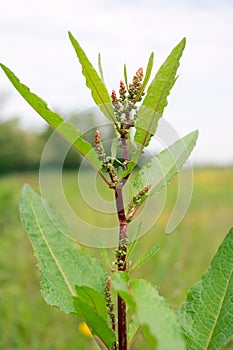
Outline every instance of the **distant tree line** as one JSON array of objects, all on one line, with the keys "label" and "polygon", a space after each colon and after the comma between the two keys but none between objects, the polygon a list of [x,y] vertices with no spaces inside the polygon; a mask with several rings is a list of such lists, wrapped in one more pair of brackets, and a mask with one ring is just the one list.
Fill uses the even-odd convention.
[{"label": "distant tree line", "polygon": [[[19,120],[17,119],[11,119],[0,123],[0,174],[12,172],[29,171],[38,170],[42,153],[45,146],[53,130],[48,126],[44,131],[39,133],[23,130],[20,126]],[[81,159],[80,155],[71,147],[65,158],[63,167],[67,169],[77,168],[79,166]],[[59,155],[59,148],[64,145],[61,141],[58,147],[53,147],[50,151],[51,155],[50,158],[51,160],[49,166],[56,167],[56,160]]]}]

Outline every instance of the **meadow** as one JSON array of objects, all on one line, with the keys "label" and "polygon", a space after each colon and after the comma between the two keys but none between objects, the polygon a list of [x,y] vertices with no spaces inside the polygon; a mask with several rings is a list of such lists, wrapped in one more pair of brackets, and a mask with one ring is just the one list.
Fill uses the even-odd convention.
[{"label": "meadow", "polygon": [[[40,296],[39,287],[40,274],[36,266],[36,262],[29,242],[19,220],[18,207],[22,185],[28,183],[38,190],[38,174],[22,173],[0,176],[0,349],[9,350],[78,350],[97,350],[98,348],[92,339],[87,337],[79,328],[80,320],[72,316],[66,315],[54,308],[48,307]],[[159,285],[161,294],[165,296],[176,310],[184,300],[188,289],[199,280],[207,268],[220,243],[233,224],[233,167],[226,168],[194,168],[194,188],[189,210],[181,223],[172,234],[164,234],[165,227],[176,197],[176,180],[169,186],[165,207],[158,221],[140,240],[133,255],[139,255],[153,245],[160,245],[160,252],[141,269],[134,273],[134,277],[144,277]],[[81,196],[73,195],[77,174],[71,171],[63,173],[63,179],[70,202],[81,211],[80,215],[88,215],[81,202]],[[100,217],[91,217],[93,224],[99,224]],[[154,215],[153,211],[149,209],[145,212],[148,218]],[[98,255],[97,249],[92,248],[88,250],[94,255]],[[143,349],[139,338],[136,349]],[[233,341],[225,349],[233,349]],[[87,173],[86,180],[86,189],[87,191],[89,178]],[[113,249],[109,249],[109,253],[111,253]],[[108,223],[104,224],[108,227]]]}]

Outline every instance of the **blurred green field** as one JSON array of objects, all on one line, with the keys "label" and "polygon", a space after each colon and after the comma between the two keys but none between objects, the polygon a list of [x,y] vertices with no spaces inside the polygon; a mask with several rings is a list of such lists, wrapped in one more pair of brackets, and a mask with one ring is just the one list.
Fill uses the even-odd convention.
[{"label": "blurred green field", "polygon": [[[42,299],[39,292],[39,271],[35,266],[35,262],[29,242],[19,221],[18,206],[22,184],[27,183],[38,189],[38,174],[14,174],[0,177],[0,349],[9,350],[59,350],[70,349],[93,350],[98,349],[92,339],[88,338],[78,330],[79,321],[77,318],[65,315],[55,308],[48,307]],[[147,278],[160,286],[160,291],[169,301],[174,308],[178,308],[185,298],[187,291],[194,283],[198,281],[206,270],[222,239],[233,225],[233,168],[217,168],[195,169],[194,174],[194,188],[190,207],[184,219],[175,231],[169,235],[163,233],[176,196],[175,179],[169,188],[166,204],[162,214],[155,226],[145,235],[141,238],[134,254],[138,256],[152,245],[157,245],[161,247],[160,252],[140,270],[136,272],[134,276]],[[83,207],[79,202],[80,198],[72,196],[72,189],[76,181],[76,173],[68,172],[62,175],[71,202],[76,203],[79,208]],[[139,340],[135,349],[143,349]],[[92,254],[98,255],[96,249],[90,249]],[[233,342],[224,349],[233,349]],[[153,216],[153,212],[147,210],[146,215]],[[99,217],[92,217],[93,220],[99,223]],[[88,189],[88,173],[87,175],[87,191]]]}]

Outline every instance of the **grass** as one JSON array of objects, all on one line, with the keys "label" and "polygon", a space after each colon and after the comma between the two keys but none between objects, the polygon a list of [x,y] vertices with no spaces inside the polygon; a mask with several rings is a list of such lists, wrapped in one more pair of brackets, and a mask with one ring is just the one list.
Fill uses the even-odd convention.
[{"label": "grass", "polygon": [[[96,350],[97,347],[93,341],[78,330],[80,320],[62,313],[58,310],[47,306],[42,299],[39,292],[39,271],[35,266],[35,262],[29,242],[21,226],[18,215],[18,204],[22,185],[26,182],[38,189],[38,176],[34,174],[16,174],[0,177],[0,349],[11,350],[44,350],[83,349]],[[185,298],[187,291],[194,283],[198,281],[206,270],[222,239],[233,225],[232,215],[233,201],[233,168],[208,168],[204,169],[196,169],[194,175],[194,188],[190,207],[184,219],[171,235],[164,234],[166,224],[176,197],[176,179],[169,188],[165,207],[157,223],[141,239],[135,250],[134,257],[139,255],[153,245],[159,245],[161,248],[159,253],[141,269],[134,273],[134,277],[143,277],[148,278],[160,286],[160,292],[167,298],[174,308],[178,308]],[[109,227],[115,223],[113,215],[92,215],[90,210],[83,200],[78,189],[75,189],[76,173],[68,172],[63,175],[63,183],[68,201],[83,219],[87,217],[93,225]],[[92,193],[89,185],[91,180],[87,173],[85,191]],[[145,214],[148,221],[155,214],[152,210],[148,209]],[[104,194],[105,199],[110,201],[111,195],[107,190]],[[137,349],[143,349],[138,338]],[[229,350],[233,348],[233,343],[224,348]],[[91,248],[92,254],[97,255],[97,251]],[[113,254],[110,248],[108,253]],[[98,184],[97,189],[102,185]]]}]

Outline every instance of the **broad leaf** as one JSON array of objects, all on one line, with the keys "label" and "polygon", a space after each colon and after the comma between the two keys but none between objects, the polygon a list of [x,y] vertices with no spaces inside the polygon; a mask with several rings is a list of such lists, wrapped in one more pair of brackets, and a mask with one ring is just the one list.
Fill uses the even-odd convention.
[{"label": "broad leaf", "polygon": [[139,322],[147,339],[150,344],[158,344],[155,346],[151,347],[151,349],[166,350],[180,350],[185,349],[185,346],[180,327],[172,310],[166,301],[158,293],[157,289],[146,280],[141,279],[132,281],[130,285],[130,289],[134,300],[136,304],[136,310]]},{"label": "broad leaf", "polygon": [[167,104],[167,98],[176,80],[176,73],[179,66],[179,61],[185,46],[185,39],[183,39],[172,51],[157,73],[155,77],[151,83],[148,89],[147,94],[141,106],[138,111],[137,115],[136,126],[136,131],[134,139],[140,149],[147,146],[149,143],[151,138],[155,133],[158,123],[158,121],[162,116],[164,109]]},{"label": "broad leaf", "polygon": [[141,87],[135,99],[137,102],[140,99],[143,93],[150,78],[152,69],[153,67],[154,53],[152,52],[149,58],[148,64],[147,65],[146,74]]},{"label": "broad leaf", "polygon": [[133,280],[130,284],[126,273],[118,273],[113,275],[112,286],[121,296],[125,301],[133,313],[133,315],[136,314],[138,322],[139,323],[148,343],[149,347],[148,349],[155,350],[185,350],[185,344],[183,338],[181,329],[174,313],[164,298],[159,295],[156,287],[146,280],[141,279]]},{"label": "broad leaf", "polygon": [[233,227],[220,246],[215,256],[212,261],[210,269],[203,277],[201,281],[192,287],[188,294],[187,301],[183,304],[179,313],[180,319],[184,329],[187,343],[187,350],[216,350],[228,342],[233,333]]},{"label": "broad leaf", "polygon": [[136,314],[133,314],[133,315],[128,325],[127,334],[127,341],[129,345],[129,349],[130,347],[132,342],[134,338],[134,337],[139,329],[140,326],[138,322]]},{"label": "broad leaf", "polygon": [[105,283],[107,279],[106,274],[102,266],[96,259],[92,257],[76,244],[63,234],[65,225],[61,217],[53,208],[49,207],[50,218],[45,209],[45,205],[49,205],[28,185],[24,185],[22,193],[22,197],[20,205],[20,217],[30,239],[36,257],[38,262],[38,266],[41,272],[41,293],[46,302],[50,305],[56,306],[63,311],[67,313],[76,313],[73,303],[73,298],[76,294],[75,290],[75,286],[86,286],[91,288],[103,295]]},{"label": "broad leaf", "polygon": [[134,194],[136,194],[142,189],[149,184],[152,186],[150,193],[153,194],[159,192],[163,186],[167,185],[175,174],[180,171],[183,165],[186,161],[190,155],[196,143],[198,135],[198,131],[194,131],[178,141],[163,151],[158,155],[153,157],[151,161],[147,164],[139,171],[135,177],[133,186],[134,190]]},{"label": "broad leaf", "polygon": [[91,329],[92,333],[98,336],[110,350],[112,344],[115,340],[115,335],[109,327],[107,323],[107,312],[106,303],[104,297],[99,293],[91,288],[85,286],[81,287],[76,286],[77,297],[74,298],[74,305],[76,309],[77,315],[83,319],[88,325]]},{"label": "broad leaf", "polygon": [[117,121],[115,117],[113,108],[111,98],[108,92],[104,83],[94,68],[81,47],[78,42],[69,31],[69,37],[72,44],[74,48],[80,63],[82,67],[82,72],[86,80],[87,87],[91,90],[92,96],[96,104],[98,105],[105,116],[118,127]]},{"label": "broad leaf", "polygon": [[143,265],[151,258],[161,249],[159,248],[161,247],[155,246],[153,247],[139,257],[135,263],[132,268],[132,271],[137,268],[141,267]]},{"label": "broad leaf", "polygon": [[2,64],[0,64],[1,67],[13,85],[16,89],[28,103],[44,120],[48,122],[48,124],[63,136],[73,147],[77,149],[80,154],[84,156],[91,165],[98,171],[100,175],[106,182],[108,181],[105,176],[100,170],[102,165],[96,153],[89,142],[83,140],[81,132],[74,124],[64,121],[62,117],[49,109],[45,101],[32,92],[30,90],[27,86],[20,82],[18,78],[14,74],[11,70]]}]

